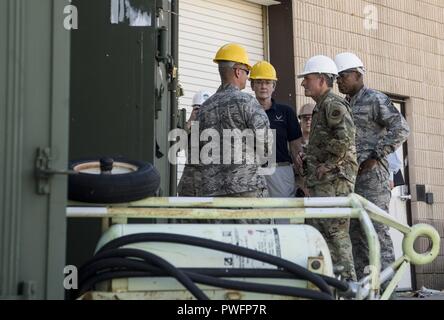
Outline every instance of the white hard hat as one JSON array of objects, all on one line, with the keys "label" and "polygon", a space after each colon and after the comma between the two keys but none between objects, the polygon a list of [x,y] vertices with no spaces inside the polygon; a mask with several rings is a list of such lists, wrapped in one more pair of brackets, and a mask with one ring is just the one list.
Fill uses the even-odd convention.
[{"label": "white hard hat", "polygon": [[330,58],[326,56],[322,55],[318,55],[310,58],[305,64],[304,71],[297,76],[298,78],[302,78],[307,75],[315,73],[324,74],[331,74],[337,76],[338,72],[335,62]]},{"label": "white hard hat", "polygon": [[339,53],[335,58],[335,62],[339,73],[350,69],[360,69],[365,72],[363,61],[362,63],[361,59],[354,54],[349,52]]},{"label": "white hard hat", "polygon": [[209,91],[205,90],[200,90],[193,96],[192,105],[192,106],[197,105],[201,105],[212,95]]}]

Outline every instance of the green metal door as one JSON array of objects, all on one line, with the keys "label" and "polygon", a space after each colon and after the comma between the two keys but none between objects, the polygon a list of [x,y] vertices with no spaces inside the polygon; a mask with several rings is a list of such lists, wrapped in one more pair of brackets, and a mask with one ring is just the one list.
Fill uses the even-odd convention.
[{"label": "green metal door", "polygon": [[66,176],[49,175],[38,183],[35,174],[38,147],[48,151],[40,154],[39,164],[41,169],[66,169],[68,148],[68,132],[70,48],[70,32],[64,29],[64,8],[70,1],[48,0],[0,0],[0,204],[0,298],[16,298],[61,299],[64,295],[63,283],[65,259],[65,241]]},{"label": "green metal door", "polygon": [[[124,156],[123,157],[152,163],[160,173],[162,195],[167,196],[175,191],[170,189],[170,173],[175,170],[168,162],[168,134],[174,122],[175,96],[174,61],[172,52],[171,23],[174,15],[170,11],[176,1],[164,0],[72,0],[79,12],[79,29],[72,33],[71,60],[71,75],[70,128],[69,159]],[[77,219],[68,223],[67,263],[79,266],[93,255],[95,246],[100,235],[100,221]],[[135,11],[142,20],[136,23],[130,19]]]}]

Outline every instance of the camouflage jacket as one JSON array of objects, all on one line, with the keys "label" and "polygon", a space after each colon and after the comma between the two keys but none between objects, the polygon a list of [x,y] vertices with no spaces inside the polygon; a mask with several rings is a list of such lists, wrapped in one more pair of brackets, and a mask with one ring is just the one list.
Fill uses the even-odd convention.
[{"label": "camouflage jacket", "polygon": [[[213,164],[203,164],[201,158],[199,166],[201,172],[202,184],[200,187],[200,196],[220,196],[253,191],[261,189],[266,189],[266,183],[264,177],[258,174],[259,165],[254,163],[250,164],[244,159],[238,164],[233,162],[233,158],[228,155],[231,159],[228,164],[223,159],[226,154],[231,151],[231,155],[236,154],[235,150],[236,144],[231,142],[228,146],[229,150],[223,148],[223,140],[224,130],[232,130],[237,129],[243,131],[250,128],[254,135],[257,129],[261,129],[265,130],[270,128],[269,120],[265,112],[260,105],[256,98],[247,93],[242,92],[237,88],[231,85],[224,85],[219,88],[217,92],[204,103],[198,114],[199,128],[200,135],[207,129],[213,129],[218,132],[220,139],[215,143],[220,143],[220,148],[219,163]],[[262,139],[265,152],[270,152],[268,145],[267,136]],[[200,142],[201,155],[204,147],[208,142]],[[241,144],[242,152],[246,153],[246,144]]]},{"label": "camouflage jacket", "polygon": [[[309,142],[307,148],[305,164],[307,177],[306,176],[307,187],[329,183],[339,178],[344,178],[354,184],[358,169],[356,157],[355,136],[356,132],[349,105],[347,101],[330,91],[324,95],[316,105],[314,109]],[[319,181],[316,176],[317,167],[321,165],[325,166],[329,170]]]},{"label": "camouflage jacket", "polygon": [[182,175],[177,188],[177,192],[179,196],[188,197],[195,197],[199,196],[199,187],[201,184],[201,176],[200,171],[197,165],[190,164],[186,164],[183,171]]},{"label": "camouflage jacket", "polygon": [[408,137],[410,130],[408,125],[405,119],[395,107],[388,96],[382,93],[364,86],[355,96],[349,99],[354,121],[356,126],[356,143],[358,158],[358,163],[360,164],[369,158],[374,150],[387,170],[388,166],[386,158],[387,155],[394,152]]}]

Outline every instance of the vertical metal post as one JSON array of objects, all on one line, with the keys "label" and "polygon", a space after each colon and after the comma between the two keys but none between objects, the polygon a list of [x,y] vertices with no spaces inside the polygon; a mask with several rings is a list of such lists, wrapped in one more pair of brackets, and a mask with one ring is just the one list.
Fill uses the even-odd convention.
[{"label": "vertical metal post", "polygon": [[379,239],[371,220],[363,207],[358,199],[354,195],[350,195],[353,207],[356,208],[361,209],[359,220],[360,220],[361,227],[365,234],[367,239],[369,250],[369,266],[371,291],[370,292],[370,299],[376,299],[379,294],[380,285],[379,281],[381,265],[380,258],[380,246]]},{"label": "vertical metal post", "polygon": [[406,270],[409,266],[409,263],[406,261],[404,261],[399,268],[396,273],[392,280],[390,282],[383,294],[381,298],[381,300],[388,300],[398,284],[402,278]]},{"label": "vertical metal post", "polygon": [[[177,69],[179,66],[178,42],[179,22],[179,0],[172,0],[171,5],[171,51],[173,68],[175,68],[173,71],[173,76],[171,80],[170,95],[171,110],[170,121],[170,125],[171,129],[177,128],[177,115],[178,111],[177,90],[178,81],[177,74]],[[169,196],[175,196],[177,192],[177,166],[173,164],[170,164],[170,179]]]}]

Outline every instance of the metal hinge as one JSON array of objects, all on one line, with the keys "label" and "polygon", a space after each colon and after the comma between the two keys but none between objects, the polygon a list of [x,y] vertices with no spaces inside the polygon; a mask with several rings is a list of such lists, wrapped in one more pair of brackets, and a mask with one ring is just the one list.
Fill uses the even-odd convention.
[{"label": "metal hinge", "polygon": [[46,195],[50,193],[50,180],[53,175],[71,175],[78,174],[78,172],[69,170],[59,170],[51,169],[51,148],[38,148],[36,153],[35,166],[36,190],[37,194],[42,195]]}]

